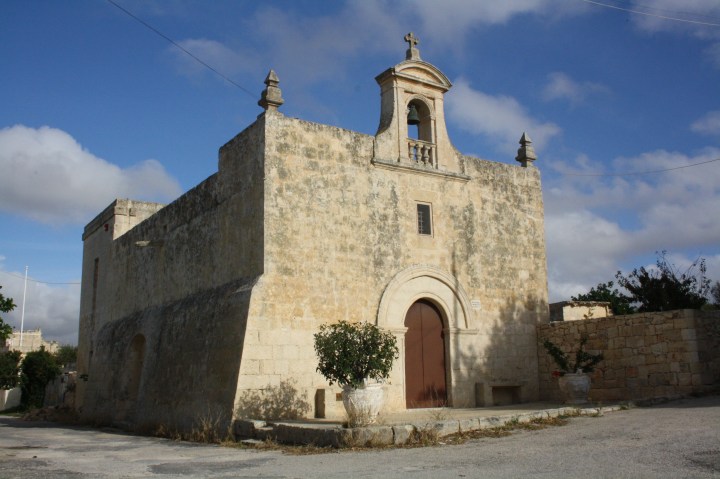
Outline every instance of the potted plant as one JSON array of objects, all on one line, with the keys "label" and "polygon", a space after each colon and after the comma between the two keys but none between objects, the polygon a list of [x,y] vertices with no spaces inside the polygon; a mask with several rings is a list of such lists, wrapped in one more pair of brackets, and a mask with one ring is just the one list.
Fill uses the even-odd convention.
[{"label": "potted plant", "polygon": [[588,340],[587,334],[581,337],[579,346],[573,358],[548,339],[544,340],[543,345],[549,354],[554,360],[559,369],[553,372],[553,376],[558,377],[558,384],[567,404],[583,404],[587,402],[588,393],[590,388],[590,378],[586,373],[593,372],[596,365],[603,360],[603,353],[591,354],[584,350],[585,345]]},{"label": "potted plant", "polygon": [[394,361],[398,356],[399,352],[396,339],[390,332],[384,331],[369,323],[353,323],[341,321],[334,324],[324,324],[314,336],[314,345],[318,358],[317,371],[327,379],[330,385],[337,383],[343,387],[343,403],[347,412],[350,426],[362,426],[374,422],[382,404],[384,393],[380,382],[388,378]]}]

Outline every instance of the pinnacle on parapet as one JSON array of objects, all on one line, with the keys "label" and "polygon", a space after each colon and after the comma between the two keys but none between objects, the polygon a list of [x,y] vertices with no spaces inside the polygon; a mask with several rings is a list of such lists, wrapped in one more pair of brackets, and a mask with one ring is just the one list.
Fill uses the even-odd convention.
[{"label": "pinnacle on parapet", "polygon": [[413,32],[409,32],[404,38],[405,41],[408,42],[409,46],[408,50],[406,52],[406,60],[412,60],[421,61],[419,51],[416,47],[419,42],[418,38],[414,36]]},{"label": "pinnacle on parapet", "polygon": [[527,133],[523,132],[523,133],[518,143],[522,146],[518,149],[517,155],[515,159],[520,162],[522,167],[527,167],[528,163],[533,164],[531,163],[537,159],[534,149],[532,145],[532,141]]},{"label": "pinnacle on parapet", "polygon": [[261,95],[261,99],[258,101],[258,105],[262,107],[266,110],[275,110],[284,103],[282,96],[281,90],[278,86],[279,84],[279,80],[275,72],[271,68],[264,82],[266,86]]}]

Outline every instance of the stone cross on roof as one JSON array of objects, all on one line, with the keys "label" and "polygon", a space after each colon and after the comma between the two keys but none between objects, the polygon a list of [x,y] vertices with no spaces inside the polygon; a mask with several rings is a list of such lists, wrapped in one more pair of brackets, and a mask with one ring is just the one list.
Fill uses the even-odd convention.
[{"label": "stone cross on roof", "polygon": [[414,48],[419,42],[419,38],[415,37],[413,32],[409,32],[404,38],[405,41],[409,43],[409,48]]},{"label": "stone cross on roof", "polygon": [[420,60],[419,50],[415,47],[419,42],[419,38],[415,37],[413,32],[409,32],[404,38],[405,41],[408,42],[409,46],[408,50],[406,52],[406,60]]}]

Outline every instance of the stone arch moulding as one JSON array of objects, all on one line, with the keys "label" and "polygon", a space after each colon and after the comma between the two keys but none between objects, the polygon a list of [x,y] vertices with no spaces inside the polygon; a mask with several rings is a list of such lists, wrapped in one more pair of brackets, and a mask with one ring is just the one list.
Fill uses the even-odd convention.
[{"label": "stone arch moulding", "polygon": [[381,328],[398,331],[405,329],[404,322],[406,313],[410,306],[416,301],[424,298],[436,303],[447,317],[447,323],[446,327],[450,330],[466,330],[475,329],[475,323],[469,299],[457,278],[441,269],[428,265],[414,265],[400,272],[389,282],[382,295],[378,309],[377,324]]},{"label": "stone arch moulding", "polygon": [[436,116],[434,104],[429,98],[423,95],[419,94],[413,94],[407,97],[405,107],[407,111],[407,109],[411,103],[416,102],[420,102],[424,104],[428,108],[429,114],[429,119],[434,120]]},{"label": "stone arch moulding", "polygon": [[422,61],[411,60],[409,61],[406,60],[395,66],[392,70],[396,76],[403,78],[411,83],[423,83],[432,85],[444,91],[450,90],[452,84],[445,74],[432,64]]}]

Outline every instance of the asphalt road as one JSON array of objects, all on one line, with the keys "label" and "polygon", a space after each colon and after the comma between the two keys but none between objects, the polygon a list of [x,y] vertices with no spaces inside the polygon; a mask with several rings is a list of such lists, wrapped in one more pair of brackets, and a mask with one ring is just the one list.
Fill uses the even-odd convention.
[{"label": "asphalt road", "polygon": [[402,477],[425,478],[516,478],[529,476],[543,478],[720,478],[720,395],[672,402],[649,408],[639,408],[611,413],[601,417],[573,418],[568,425],[535,431],[518,431],[507,437],[474,440],[461,445],[405,449],[345,452],[294,457],[277,451],[260,451],[191,444],[88,429],[59,427],[46,423],[27,423],[15,418],[0,417],[0,478],[274,478],[398,478]]}]

